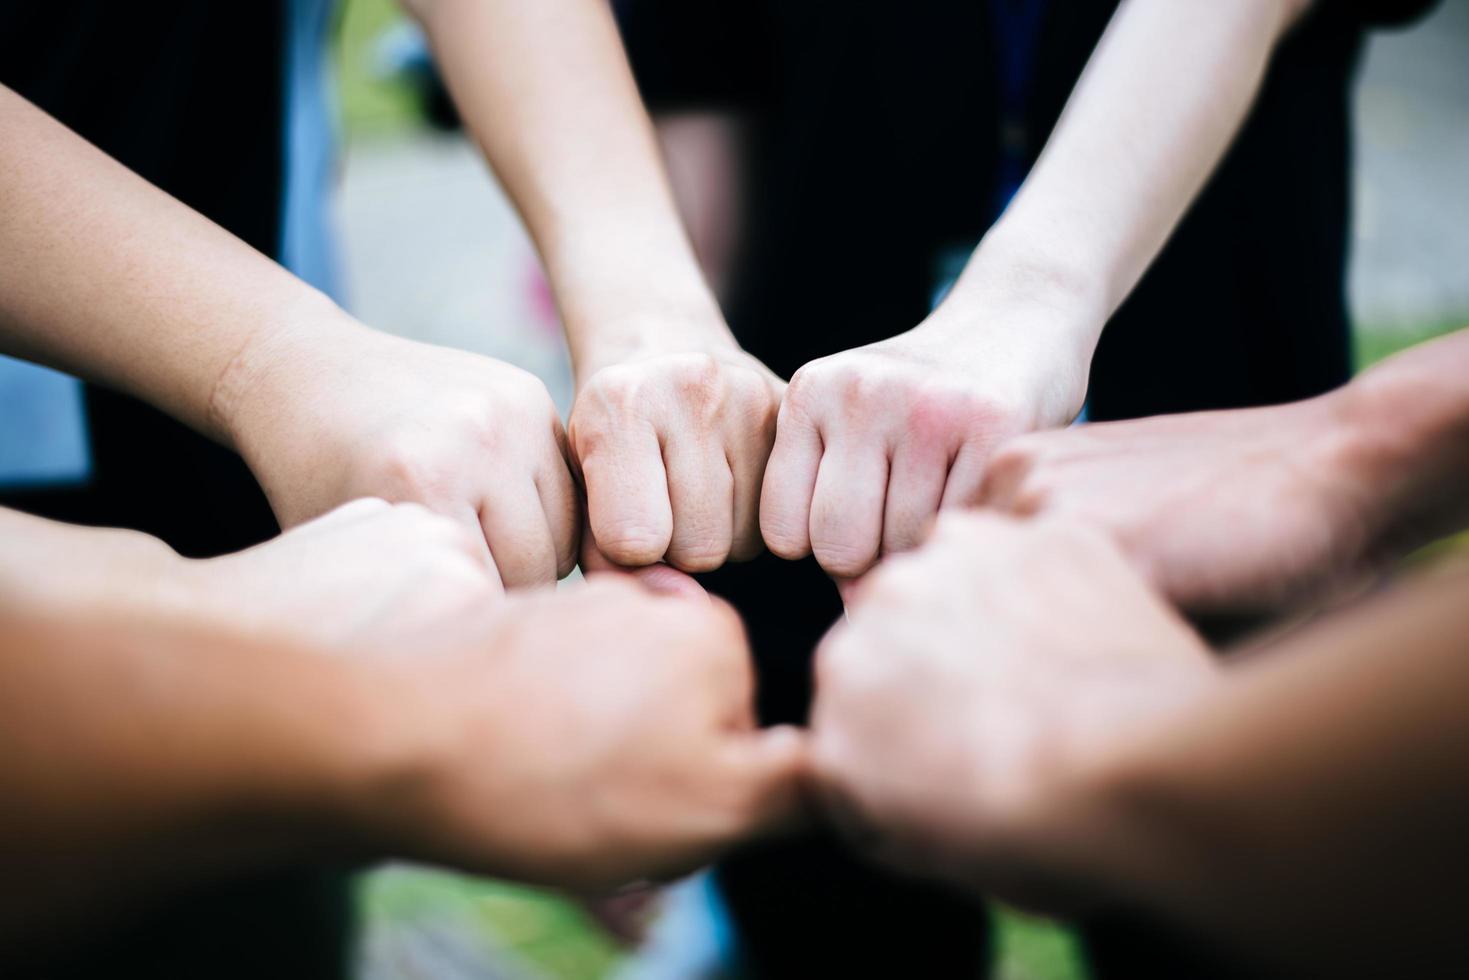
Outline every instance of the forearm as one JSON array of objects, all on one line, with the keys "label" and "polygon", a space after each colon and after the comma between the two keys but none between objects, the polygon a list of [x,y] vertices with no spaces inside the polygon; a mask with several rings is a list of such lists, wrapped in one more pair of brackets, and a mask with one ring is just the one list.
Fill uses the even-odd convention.
[{"label": "forearm", "polygon": [[[1459,761],[1469,747],[1469,660],[1465,637],[1469,637],[1469,577],[1460,572],[1405,587],[1397,594],[1285,641],[1237,665],[1216,690],[1107,753],[1092,785],[1093,830],[1106,828],[1091,850],[1088,876],[1110,900],[1160,917],[1201,938],[1280,970],[1375,976],[1411,948],[1417,973],[1461,961],[1463,950],[1457,910],[1468,865],[1460,839],[1469,814],[1469,785]],[[1346,922],[1372,923],[1344,942],[1339,929]]]},{"label": "forearm", "polygon": [[1126,0],[1101,39],[1041,156],[1010,206],[982,244],[953,292],[950,304],[983,306],[997,288],[1039,292],[1056,302],[1078,303],[1089,311],[1080,341],[1094,345],[1103,324],[1136,283],[1221,158],[1250,107],[1275,44],[1307,4],[1304,0],[1245,0],[1230,3]]},{"label": "forearm", "polygon": [[348,661],[247,641],[178,621],[114,611],[51,616],[8,601],[0,605],[0,737],[6,749],[0,756],[0,860],[7,881],[24,882],[0,902],[0,949],[22,949],[114,910],[137,907],[159,893],[209,876],[294,862],[351,859],[357,842],[342,818],[359,785],[365,746],[380,729],[367,705],[384,700]]},{"label": "forearm", "polygon": [[68,370],[139,396],[218,440],[233,442],[226,411],[217,398],[220,380],[260,337],[303,323],[346,319],[330,301],[239,240],[134,175],[10,91],[0,87],[0,174],[0,250],[8,257],[0,267],[0,342],[6,351]]},{"label": "forearm", "polygon": [[633,350],[646,342],[676,339],[644,336],[647,330],[723,331],[716,304],[702,277],[673,202],[650,121],[643,108],[616,31],[609,4],[601,0],[523,3],[512,0],[417,0],[408,4],[425,26],[460,111],[525,220],[547,266],[579,371],[597,346]]}]

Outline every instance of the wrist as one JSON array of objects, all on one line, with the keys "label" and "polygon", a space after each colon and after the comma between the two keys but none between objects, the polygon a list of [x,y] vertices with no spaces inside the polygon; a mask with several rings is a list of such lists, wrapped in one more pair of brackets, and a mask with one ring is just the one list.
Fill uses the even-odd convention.
[{"label": "wrist", "polygon": [[1046,310],[1051,333],[1089,359],[1111,309],[1106,276],[1082,257],[1005,225],[1003,219],[982,239],[949,296],[938,310],[953,306],[955,312],[979,315],[993,308],[1028,307]]},{"label": "wrist", "polygon": [[256,326],[217,375],[208,397],[207,418],[214,438],[245,456],[252,432],[262,420],[280,415],[292,395],[321,383],[321,359],[336,347],[372,334],[327,297],[309,288],[274,321]]},{"label": "wrist", "polygon": [[595,320],[584,320],[582,326],[574,328],[568,320],[567,333],[574,373],[578,387],[599,370],[611,366],[674,353],[732,353],[742,350],[711,299],[710,305],[695,304],[678,307],[670,305],[648,307],[603,315]]}]

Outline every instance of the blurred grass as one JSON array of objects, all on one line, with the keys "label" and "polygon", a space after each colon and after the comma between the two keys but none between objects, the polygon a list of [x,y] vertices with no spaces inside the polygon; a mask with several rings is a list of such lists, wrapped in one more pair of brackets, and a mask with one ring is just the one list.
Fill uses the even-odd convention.
[{"label": "blurred grass", "polygon": [[[600,980],[622,959],[615,942],[574,903],[547,892],[425,869],[395,867],[363,875],[357,892],[366,927],[411,927],[413,923],[453,921],[493,939],[485,949],[508,949],[521,963],[554,980]],[[347,0],[339,27],[336,50],[343,132],[348,140],[401,136],[418,124],[418,109],[413,93],[400,82],[376,76],[376,39],[402,16],[393,0]],[[1079,941],[1071,930],[1057,924],[997,908],[994,917],[997,958],[995,980],[1083,980],[1087,975]],[[1355,332],[1356,363],[1363,368],[1397,351],[1469,323],[1469,316],[1414,330],[1379,330],[1366,325]]]},{"label": "blurred grass", "polygon": [[392,0],[346,0],[342,7],[336,38],[335,51],[342,129],[346,139],[351,140],[404,134],[419,122],[419,112],[413,92],[398,80],[377,77],[375,44],[386,29],[403,20],[400,7]]}]

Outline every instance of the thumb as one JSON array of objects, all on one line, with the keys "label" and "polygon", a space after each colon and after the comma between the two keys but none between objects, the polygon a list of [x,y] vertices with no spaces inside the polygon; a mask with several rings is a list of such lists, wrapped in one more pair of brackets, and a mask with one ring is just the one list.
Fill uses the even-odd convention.
[{"label": "thumb", "polygon": [[745,824],[741,831],[745,835],[759,837],[784,835],[800,830],[810,822],[812,810],[808,796],[810,776],[810,738],[807,732],[794,726],[785,725],[735,734],[730,747],[732,764],[738,778],[746,788]]},{"label": "thumb", "polygon": [[584,576],[590,579],[598,575],[615,574],[631,577],[653,593],[682,598],[708,598],[708,593],[694,578],[666,564],[660,563],[635,568],[619,565],[611,561],[596,546],[590,533],[584,533],[579,565]]}]

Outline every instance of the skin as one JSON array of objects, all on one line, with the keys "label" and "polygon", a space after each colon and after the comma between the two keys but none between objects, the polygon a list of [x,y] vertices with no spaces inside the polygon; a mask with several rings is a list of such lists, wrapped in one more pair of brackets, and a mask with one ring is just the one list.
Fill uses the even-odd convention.
[{"label": "skin", "polygon": [[1016,434],[1068,424],[1083,406],[1090,361],[1104,324],[1134,286],[1217,163],[1249,110],[1273,48],[1308,4],[1268,0],[1223,4],[1182,4],[1169,0],[1129,0],[1121,5],[1080,80],[1046,148],[1017,196],[978,248],[947,298],[922,324],[890,339],[813,361],[790,379],[761,495],[761,529],[770,550],[790,559],[810,554],[839,579],[862,575],[880,556],[915,546],[936,511],[974,504],[993,450]]},{"label": "skin", "polygon": [[1024,436],[1007,444],[993,459],[979,498],[983,505],[1018,515],[1055,516],[1101,528],[1116,538],[1148,580],[1174,602],[1199,611],[1264,611],[1321,597],[1352,583],[1405,552],[1469,522],[1462,491],[1469,473],[1469,394],[1461,380],[1469,374],[1469,329],[1412,349],[1376,366],[1337,392],[1296,404],[1235,412],[1214,412],[1096,425]]},{"label": "skin", "polygon": [[403,858],[575,889],[601,889],[632,879],[675,875],[706,863],[734,842],[782,828],[800,817],[805,742],[792,730],[756,730],[749,653],[737,616],[714,600],[659,597],[622,577],[550,594],[502,597],[459,525],[417,506],[365,501],[349,505],[259,548],[225,559],[190,562],[142,535],[69,527],[5,512],[7,548],[0,562],[0,779],[0,869],[29,885],[0,900],[0,963],[47,954],[66,936],[103,927],[175,889],[237,871]]},{"label": "skin", "polygon": [[0,508],[0,532],[7,550],[0,562],[0,585],[18,606],[56,611],[142,609],[157,617],[222,624],[242,636],[285,641],[357,655],[415,653],[462,644],[464,637],[481,636],[504,599],[498,583],[481,559],[482,541],[472,531],[417,504],[391,504],[379,499],[359,499],[246,551],[211,559],[185,560],[157,538],[126,530],[83,528]]},{"label": "skin", "polygon": [[[1215,666],[1199,643],[1103,537],[1052,519],[1021,523],[990,514],[941,521],[932,544],[875,572],[849,617],[821,649],[813,755],[817,777],[834,815],[881,859],[936,874],[1052,915],[1129,914],[1176,932],[1216,969],[1236,969],[1241,976],[1453,975],[1467,951],[1459,918],[1466,863],[1459,842],[1469,798],[1460,760],[1469,743],[1464,704],[1469,578],[1462,566],[1414,582]],[[1344,934],[1344,922],[1371,924]]]},{"label": "skin", "polygon": [[261,483],[282,523],[290,527],[364,494],[418,502],[448,516],[478,536],[481,561],[508,586],[550,584],[574,564],[578,535],[577,495],[565,458],[565,438],[552,401],[539,380],[521,370],[475,355],[428,346],[370,331],[275,264],[116,164],[8,90],[0,89],[0,126],[8,135],[0,149],[0,247],[10,259],[0,271],[0,343],[7,351],[79,374],[143,398],[241,453]]},{"label": "skin", "polygon": [[[760,550],[759,493],[784,385],[770,370],[740,349],[725,324],[676,211],[650,121],[642,107],[607,3],[577,0],[528,4],[502,0],[417,0],[408,4],[423,24],[460,111],[520,211],[544,260],[567,333],[578,389],[568,426],[572,460],[587,497],[590,565],[645,566],[662,560],[686,572],[713,569],[727,560],[751,557]],[[498,56],[482,57],[491,42]]]}]

